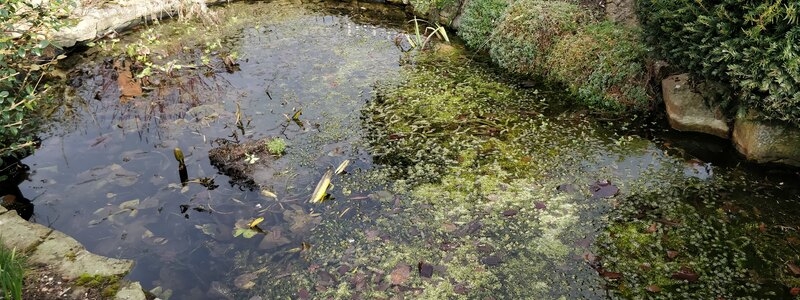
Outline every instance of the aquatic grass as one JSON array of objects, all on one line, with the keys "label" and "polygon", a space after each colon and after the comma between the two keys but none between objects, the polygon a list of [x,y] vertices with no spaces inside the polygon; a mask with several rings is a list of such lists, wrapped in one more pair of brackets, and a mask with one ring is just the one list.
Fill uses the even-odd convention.
[{"label": "aquatic grass", "polygon": [[[424,50],[426,45],[429,43],[434,36],[444,41],[449,43],[450,41],[449,37],[444,26],[442,26],[437,23],[432,24],[431,26],[430,22],[415,17],[415,18],[408,22],[413,22],[414,26],[414,33],[413,37],[406,35],[407,40],[412,48],[417,48],[420,50]],[[430,24],[428,26],[425,26],[424,31],[421,30],[420,23]]]},{"label": "aquatic grass", "polygon": [[[25,262],[24,257],[19,254],[15,249],[8,249],[3,246],[0,246],[0,292],[2,294],[4,299],[11,299],[18,300],[22,299],[22,288]],[[4,243],[0,239],[0,245],[4,245]]]}]

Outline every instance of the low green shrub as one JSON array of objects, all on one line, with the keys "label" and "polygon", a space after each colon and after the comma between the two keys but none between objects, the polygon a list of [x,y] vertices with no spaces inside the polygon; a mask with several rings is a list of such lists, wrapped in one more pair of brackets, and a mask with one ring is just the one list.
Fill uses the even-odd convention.
[{"label": "low green shrub", "polygon": [[477,49],[482,49],[488,46],[492,31],[494,30],[508,5],[507,1],[503,0],[476,0],[465,3],[458,34],[470,48]]},{"label": "low green shrub", "polygon": [[765,118],[786,121],[800,126],[800,27],[797,23],[800,18],[800,4],[796,1],[768,0],[731,0],[709,1],[681,0],[639,0],[637,7],[646,38],[660,56],[673,64],[705,79],[731,84],[732,88],[730,92],[746,108],[759,110]]},{"label": "low green shrub", "polygon": [[0,241],[0,299],[13,299],[15,300],[22,299],[22,287],[24,272],[24,258],[19,255],[15,250],[10,250],[4,247],[2,241]]},{"label": "low green shrub", "polygon": [[502,67],[517,73],[531,75],[540,73],[544,70],[543,65],[547,56],[551,51],[553,46],[561,36],[577,31],[581,26],[592,19],[591,14],[577,5],[565,2],[556,1],[522,0],[514,3],[508,7],[504,16],[491,36],[490,51],[492,58]]},{"label": "low green shrub", "polygon": [[652,98],[647,94],[646,89],[649,80],[645,66],[646,48],[640,40],[638,30],[626,26],[607,21],[588,25],[574,34],[565,36],[558,40],[547,58],[546,66],[550,75],[555,79],[564,83],[578,98],[585,106],[611,112],[644,111],[652,106]]}]

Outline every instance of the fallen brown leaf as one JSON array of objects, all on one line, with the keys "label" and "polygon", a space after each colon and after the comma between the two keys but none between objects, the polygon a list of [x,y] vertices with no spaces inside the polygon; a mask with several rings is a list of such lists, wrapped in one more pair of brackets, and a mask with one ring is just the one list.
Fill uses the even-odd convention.
[{"label": "fallen brown leaf", "polygon": [[410,275],[410,268],[407,264],[399,263],[391,273],[390,275],[391,283],[394,285],[401,285],[405,283],[409,279]]}]

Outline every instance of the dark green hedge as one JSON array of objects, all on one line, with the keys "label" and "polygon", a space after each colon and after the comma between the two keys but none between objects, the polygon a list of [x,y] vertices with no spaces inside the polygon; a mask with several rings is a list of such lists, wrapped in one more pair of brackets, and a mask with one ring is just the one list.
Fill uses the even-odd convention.
[{"label": "dark green hedge", "polygon": [[800,126],[800,23],[800,3],[796,1],[768,0],[718,0],[714,1],[698,0],[638,0],[638,13],[645,32],[645,38],[658,54],[670,62],[703,78],[731,84],[731,91],[745,108],[758,110],[765,118],[786,121]]}]

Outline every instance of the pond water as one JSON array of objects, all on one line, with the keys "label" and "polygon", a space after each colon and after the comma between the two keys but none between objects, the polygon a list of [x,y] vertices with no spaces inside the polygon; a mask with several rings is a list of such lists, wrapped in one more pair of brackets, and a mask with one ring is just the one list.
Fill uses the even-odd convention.
[{"label": "pond water", "polygon": [[[279,2],[262,2],[217,8],[223,19],[240,22],[217,40],[201,38],[205,31],[171,23],[156,29],[144,29],[105,45],[113,52],[146,53],[161,66],[169,66],[170,56],[178,57],[171,69],[149,77],[141,86],[144,95],[131,96],[120,84],[130,59],[104,58],[105,52],[84,54],[71,76],[74,98],[67,111],[70,117],[45,135],[41,148],[24,160],[33,172],[20,189],[36,206],[33,220],[78,238],[93,253],[136,260],[135,268],[127,278],[168,299],[387,298],[396,295],[423,298],[639,298],[645,296],[703,298],[707,296],[789,298],[798,256],[797,220],[800,182],[794,170],[762,170],[722,156],[730,154],[730,147],[671,133],[654,123],[651,130],[626,128],[638,123],[592,121],[578,111],[551,108],[550,102],[565,101],[558,90],[523,88],[456,47],[442,46],[423,54],[408,48],[406,16],[398,10],[380,10],[381,22],[363,23],[363,14],[374,7],[336,13],[347,9]],[[224,139],[234,142],[280,137],[287,144],[284,156],[258,157],[269,166],[254,176],[259,188],[235,183],[210,164],[208,153]],[[330,201],[308,203],[320,177],[346,160],[352,161],[346,172],[333,176]],[[190,181],[182,186],[173,149],[182,148]],[[232,234],[260,216],[265,218],[252,238]],[[206,43],[181,48],[188,35]],[[223,58],[231,53],[239,67],[226,66]],[[215,189],[198,181],[213,178]],[[290,119],[301,109],[297,122]]]}]

